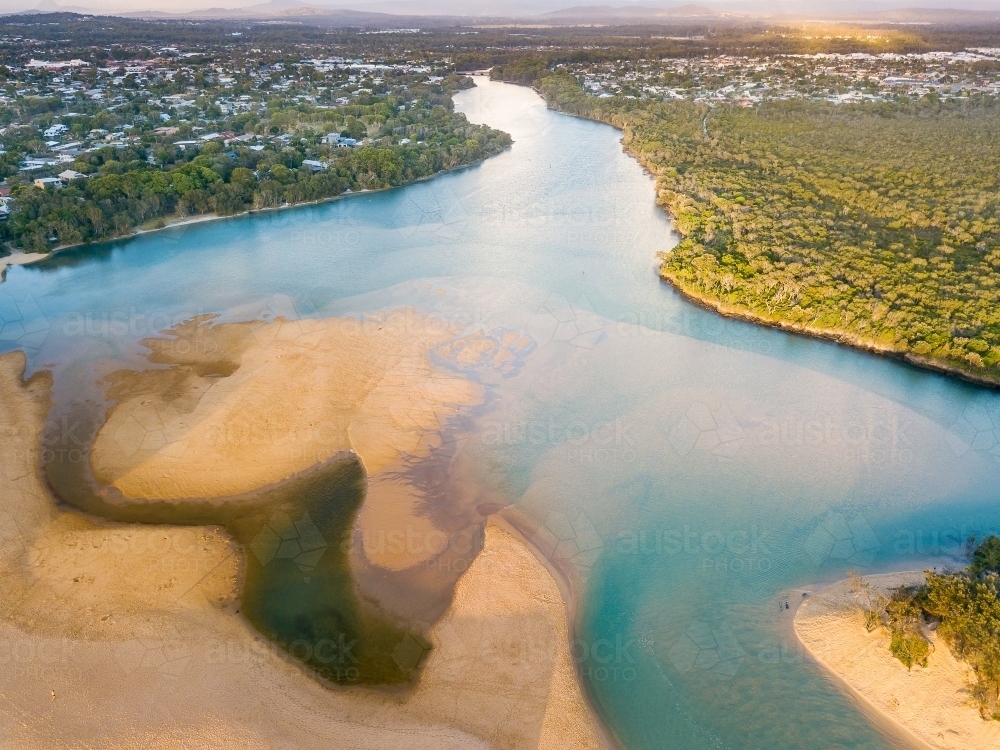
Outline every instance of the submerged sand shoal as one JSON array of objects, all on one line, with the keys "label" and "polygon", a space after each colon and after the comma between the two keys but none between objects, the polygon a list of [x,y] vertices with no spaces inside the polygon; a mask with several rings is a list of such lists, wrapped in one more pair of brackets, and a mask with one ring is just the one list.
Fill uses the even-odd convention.
[{"label": "submerged sand shoal", "polygon": [[[956,659],[942,641],[930,634],[934,648],[926,668],[915,667],[910,671],[889,652],[889,633],[881,628],[869,633],[865,628],[863,612],[853,601],[847,581],[843,581],[820,590],[801,603],[794,620],[795,633],[808,652],[865,704],[895,725],[914,745],[943,750],[992,750],[1000,746],[1000,722],[982,719],[969,693],[970,669],[966,664]],[[924,573],[910,572],[865,577],[875,588],[887,591],[895,588],[923,583]]]},{"label": "submerged sand shoal", "polygon": [[117,373],[112,389],[119,400],[97,437],[91,459],[97,478],[120,489],[126,497],[159,500],[220,497],[248,492],[291,476],[346,450],[357,452],[370,476],[380,473],[406,456],[423,457],[436,445],[445,421],[461,408],[481,401],[481,387],[465,378],[433,367],[427,352],[456,333],[437,321],[407,308],[369,319],[339,318],[212,325],[210,320],[197,319],[169,331],[169,337],[147,340],[153,363],[173,365],[172,372]]},{"label": "submerged sand shoal", "polygon": [[4,279],[7,269],[12,266],[21,265],[29,265],[44,259],[50,255],[43,253],[16,253],[11,255],[0,257],[0,282]]},{"label": "submerged sand shoal", "polygon": [[[108,377],[110,398],[117,402],[98,432],[90,458],[96,479],[121,491],[127,501],[227,498],[271,485],[350,450],[359,457],[368,475],[369,491],[357,523],[363,533],[428,538],[439,532],[422,511],[424,494],[403,477],[412,465],[439,447],[448,421],[483,399],[482,385],[431,363],[429,352],[455,336],[458,330],[411,309],[403,308],[366,317],[261,321],[217,325],[209,318],[195,318],[143,343],[150,349],[149,362],[169,368],[118,372]],[[434,553],[427,546],[395,548],[370,548],[369,563],[400,571],[426,561]]]},{"label": "submerged sand shoal", "polygon": [[485,548],[458,583],[452,605],[429,632],[434,647],[417,687],[406,694],[327,689],[269,645],[236,614],[241,554],[226,534],[217,528],[99,524],[56,507],[38,474],[39,438],[48,409],[50,381],[43,375],[23,384],[24,357],[13,354],[0,357],[0,427],[5,437],[0,455],[0,658],[0,730],[6,748],[276,748],[591,748],[605,744],[581,693],[571,659],[564,607],[555,581],[522,543],[496,526],[487,526]]}]

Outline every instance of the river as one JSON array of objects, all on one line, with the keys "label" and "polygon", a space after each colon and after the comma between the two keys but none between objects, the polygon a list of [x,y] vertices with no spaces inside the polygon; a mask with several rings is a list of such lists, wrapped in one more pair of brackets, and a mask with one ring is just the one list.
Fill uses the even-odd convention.
[{"label": "river", "polygon": [[223,320],[340,315],[411,305],[474,330],[515,330],[529,333],[535,348],[499,376],[483,377],[490,395],[467,427],[465,448],[477,480],[534,523],[557,564],[570,572],[576,605],[574,653],[589,694],[609,727],[627,748],[880,748],[896,745],[798,651],[789,624],[804,588],[846,573],[957,564],[968,536],[997,531],[996,489],[1000,472],[1000,399],[991,392],[851,349],[723,319],[689,304],[657,280],[655,255],[676,242],[667,219],[654,204],[654,182],[621,148],[617,130],[552,112],[530,89],[477,79],[478,87],[456,96],[456,107],[473,120],[507,131],[516,141],[509,151],[482,164],[397,190],[355,196],[326,204],[176,228],[116,243],[66,252],[37,265],[11,268],[0,290],[0,351],[23,348],[32,368],[53,368],[57,401],[76,396],[92,373],[142,359],[138,341],[195,314],[218,313]]}]

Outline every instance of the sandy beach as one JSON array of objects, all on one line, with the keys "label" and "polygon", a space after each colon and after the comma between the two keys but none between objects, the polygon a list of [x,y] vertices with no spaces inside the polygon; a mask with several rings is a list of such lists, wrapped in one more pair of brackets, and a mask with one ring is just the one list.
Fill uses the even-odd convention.
[{"label": "sandy beach", "polygon": [[0,281],[2,281],[8,268],[15,265],[26,265],[40,261],[49,256],[43,253],[23,253],[19,252],[4,257],[0,257]]},{"label": "sandy beach", "polygon": [[[348,318],[211,325],[211,320],[197,319],[174,328],[168,338],[147,340],[151,362],[171,369],[114,373],[109,379],[109,396],[119,401],[98,434],[90,459],[97,480],[120,490],[129,501],[205,498],[219,501],[275,483],[346,452],[358,455],[369,478],[369,493],[357,523],[362,533],[431,535],[437,531],[420,509],[424,495],[405,476],[411,465],[439,447],[447,421],[482,400],[482,386],[431,364],[428,352],[457,333],[442,323],[407,308],[362,319]],[[369,548],[369,562],[397,571],[420,563],[435,551],[429,545]]]},{"label": "sandy beach", "polygon": [[[881,628],[869,633],[865,630],[863,613],[853,601],[846,580],[819,590],[804,601],[796,612],[794,626],[797,637],[812,657],[871,711],[896,726],[897,732],[916,747],[949,750],[991,749],[1000,747],[1000,722],[982,719],[968,692],[970,668],[953,656],[945,644],[931,634],[933,649],[926,668],[916,666],[910,671],[889,652],[889,633]],[[865,577],[875,588],[887,591],[900,586],[920,584],[925,579],[922,572],[906,572]]]},{"label": "sandy beach", "polygon": [[417,687],[405,693],[326,688],[265,641],[237,614],[242,553],[221,529],[206,527],[137,526],[99,523],[56,507],[38,475],[39,438],[48,408],[50,383],[45,373],[23,383],[24,358],[17,353],[0,357],[0,426],[5,436],[0,462],[0,651],[0,728],[8,748],[201,748],[235,746],[251,748],[316,747],[371,748],[586,748],[605,744],[580,690],[571,657],[564,605],[556,582],[521,542],[498,526],[487,525],[484,549],[458,583],[451,606],[428,631],[432,648]]},{"label": "sandy beach", "polygon": [[432,367],[426,353],[435,343],[452,335],[451,331],[412,310],[399,310],[380,318],[360,321],[355,318],[241,323],[213,326],[207,320],[193,321],[172,330],[170,338],[147,340],[153,363],[171,365],[172,370],[116,373],[111,391],[120,400],[101,429],[93,448],[92,463],[97,479],[120,489],[127,498],[155,500],[222,497],[244,493],[279,481],[347,450],[356,452],[370,476],[382,473],[405,457],[423,458],[436,445],[445,421],[462,407],[477,404],[483,396],[479,385]]}]

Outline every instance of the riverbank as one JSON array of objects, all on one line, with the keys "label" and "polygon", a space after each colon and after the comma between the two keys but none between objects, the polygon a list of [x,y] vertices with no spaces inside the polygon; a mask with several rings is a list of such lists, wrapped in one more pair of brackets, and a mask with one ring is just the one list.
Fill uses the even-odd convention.
[{"label": "riverbank", "polygon": [[[534,523],[514,506],[509,506],[490,516],[490,524],[499,528],[514,538],[533,555],[537,563],[541,565],[558,588],[564,609],[565,622],[569,624],[570,630],[577,621],[579,611],[577,598],[573,595],[574,585],[572,572],[568,566],[560,565],[559,560],[554,560],[551,553],[555,546],[547,543],[551,538],[551,533],[546,534],[540,524]],[[575,676],[588,710],[588,714],[599,732],[603,746],[610,749],[616,748],[620,745],[613,737],[597,703],[588,689],[580,669],[581,664],[573,664]],[[583,583],[579,581],[575,584],[579,587]]]},{"label": "riverbank", "polygon": [[[318,200],[285,204],[278,206],[250,209],[243,211],[224,215],[209,213],[192,216],[183,216],[173,215],[152,220],[124,234],[88,243],[84,242],[55,246],[47,253],[24,253],[17,250],[8,256],[0,257],[0,284],[4,279],[8,268],[13,265],[32,265],[67,251],[123,241],[140,236],[196,224],[312,206],[317,206],[352,197],[396,190],[447,174],[452,174],[480,165],[494,154],[463,165],[448,169],[443,169],[433,174],[421,177],[401,185],[343,193]],[[511,147],[507,146],[501,153]]]},{"label": "riverbank", "polygon": [[[945,644],[928,632],[933,648],[926,668],[915,666],[910,671],[889,652],[890,634],[881,627],[870,633],[865,628],[863,611],[853,600],[847,581],[840,581],[817,591],[803,601],[794,615],[794,632],[803,648],[833,678],[874,715],[875,724],[883,720],[916,747],[937,750],[986,750],[1000,746],[1000,723],[982,719],[968,691],[971,669],[953,656]],[[921,571],[867,576],[865,580],[878,590],[887,591],[905,585],[918,585],[925,579]]]},{"label": "riverbank", "polygon": [[[989,374],[986,370],[933,358],[883,344],[877,341],[840,328],[821,328],[778,318],[767,317],[748,308],[731,306],[717,298],[692,289],[681,280],[664,271],[665,262],[659,273],[661,281],[668,284],[686,299],[704,308],[724,316],[805,336],[827,340],[878,355],[891,357],[912,366],[951,376],[976,385],[1000,389],[1000,375]],[[640,151],[636,146],[649,145],[631,142],[640,138],[624,115],[618,116],[613,112],[603,112],[598,108],[596,114],[566,111],[555,98],[546,97],[544,87],[531,84],[532,89],[542,97],[550,108],[563,114],[609,125],[624,133],[621,141],[624,152],[634,159],[658,181],[666,179],[670,164],[660,163],[647,152]],[[665,212],[676,227],[676,218],[658,196],[656,202]],[[702,129],[707,128],[705,120],[698,122]]]},{"label": "riverbank", "polygon": [[924,357],[884,346],[873,340],[863,338],[849,332],[818,328],[785,320],[766,318],[750,311],[729,306],[720,300],[690,291],[679,282],[661,272],[659,276],[662,282],[668,285],[687,301],[725,317],[801,335],[830,341],[881,356],[892,358],[918,368],[946,375],[977,385],[1000,390],[1000,377],[989,378]]},{"label": "riverbank", "polygon": [[9,267],[19,265],[29,265],[44,259],[49,255],[41,253],[24,253],[18,252],[6,256],[0,257],[0,282],[2,282]]},{"label": "riverbank", "polygon": [[43,372],[24,383],[25,357],[15,353],[0,357],[0,428],[5,436],[0,461],[0,650],[16,657],[16,668],[6,669],[0,701],[0,727],[8,747],[28,749],[86,744],[91,747],[209,748],[236,743],[247,748],[348,746],[356,748],[600,748],[606,746],[577,684],[561,592],[555,580],[525,545],[493,522],[486,526],[483,549],[459,581],[446,613],[426,632],[432,648],[417,686],[408,692],[326,688],[252,629],[238,613],[243,553],[220,528],[109,524],[55,506],[39,473],[40,439],[49,407],[50,376]]}]

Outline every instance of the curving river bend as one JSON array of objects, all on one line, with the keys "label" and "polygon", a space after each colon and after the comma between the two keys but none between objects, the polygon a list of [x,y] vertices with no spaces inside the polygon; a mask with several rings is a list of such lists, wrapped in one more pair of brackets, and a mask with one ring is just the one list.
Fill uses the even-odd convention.
[{"label": "curving river bend", "polygon": [[896,744],[802,656],[789,626],[803,587],[842,577],[846,570],[904,569],[946,564],[960,556],[967,536],[997,531],[996,489],[1000,475],[1000,397],[990,392],[838,346],[726,320],[687,304],[656,279],[654,255],[674,243],[668,221],[653,203],[653,181],[622,151],[613,128],[550,112],[530,89],[477,79],[478,88],[458,94],[455,105],[471,119],[507,131],[516,141],[511,150],[476,167],[401,189],[304,208],[174,229],[120,243],[62,254],[40,265],[12,268],[0,288],[1,350],[25,349],[31,368],[52,367],[58,403],[109,362],[137,362],[140,340],[197,313],[220,313],[223,319],[339,315],[409,305],[472,328],[527,331],[536,347],[517,367],[488,382],[489,398],[467,426],[465,449],[477,480],[533,524],[538,542],[574,582],[574,655],[591,697],[620,743],[629,748],[806,747],[882,748]]}]

